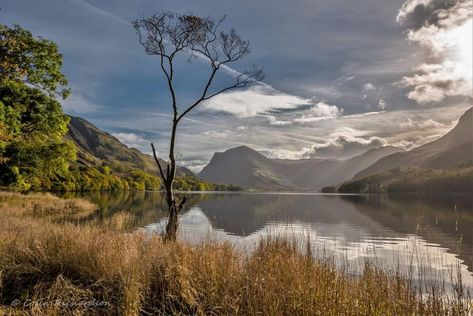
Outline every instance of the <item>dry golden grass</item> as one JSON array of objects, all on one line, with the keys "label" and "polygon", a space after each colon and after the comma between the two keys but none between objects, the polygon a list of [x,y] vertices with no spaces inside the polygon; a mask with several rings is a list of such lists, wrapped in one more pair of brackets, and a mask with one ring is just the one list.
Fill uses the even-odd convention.
[{"label": "dry golden grass", "polygon": [[22,194],[10,192],[0,192],[0,210],[5,213],[5,212],[17,216],[23,215],[28,216],[34,216],[49,217],[50,219],[59,218],[67,218],[71,216],[78,219],[86,216],[97,210],[97,206],[87,200],[75,198],[71,199],[62,199],[49,193],[40,193]]},{"label": "dry golden grass", "polygon": [[[53,222],[48,219],[27,215],[35,213],[28,209],[34,202],[23,203],[21,207],[9,208],[4,194],[0,207],[0,306],[0,313],[25,313],[36,315],[91,315],[95,314],[128,315],[446,315],[464,315],[471,311],[471,300],[463,300],[457,295],[446,301],[433,293],[422,296],[410,285],[410,281],[395,272],[388,272],[367,263],[362,275],[354,277],[335,267],[333,263],[314,260],[310,253],[301,252],[295,243],[279,238],[263,240],[251,255],[242,254],[226,244],[208,243],[193,247],[180,243],[165,243],[157,236],[120,232],[129,218],[123,214],[104,225],[77,225]],[[9,305],[16,299],[21,300],[17,308]],[[87,306],[83,303],[98,304],[103,301],[102,306]]]}]

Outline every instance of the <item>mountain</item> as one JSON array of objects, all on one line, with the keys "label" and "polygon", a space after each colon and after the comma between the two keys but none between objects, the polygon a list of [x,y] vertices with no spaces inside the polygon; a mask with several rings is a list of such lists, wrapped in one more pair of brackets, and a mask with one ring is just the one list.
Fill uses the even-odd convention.
[{"label": "mountain", "polygon": [[[92,167],[98,167],[104,164],[116,166],[128,169],[136,169],[141,170],[158,176],[159,172],[153,157],[142,153],[136,149],[128,147],[122,143],[115,137],[103,131],[84,119],[71,116],[68,128],[69,128],[66,138],[74,143],[77,148],[78,164],[83,166]],[[191,171],[182,167],[178,167],[178,175],[194,175]],[[161,159],[161,162],[165,167],[166,163]]]},{"label": "mountain", "polygon": [[358,172],[367,168],[381,159],[387,156],[394,154],[402,154],[405,150],[392,146],[383,146],[385,147],[374,148],[367,151],[359,155],[345,161],[343,163],[337,170],[335,170],[331,180],[326,183],[329,185],[336,185],[354,177]]},{"label": "mountain", "polygon": [[438,139],[429,143],[406,152],[401,152],[386,156],[370,166],[356,174],[354,179],[359,179],[385,171],[396,168],[416,167],[426,169],[437,169],[452,168],[462,166],[469,166],[473,165],[473,108],[469,108],[460,118],[457,124],[450,132]]},{"label": "mountain", "polygon": [[208,165],[199,173],[199,177],[205,180],[217,183],[237,185],[243,187],[265,190],[290,190],[319,191],[325,186],[335,185],[348,180],[355,174],[384,156],[401,151],[394,147],[383,147],[371,150],[361,155],[345,161],[326,159],[304,159],[298,160],[270,159],[258,152],[246,146],[240,146],[221,153],[215,153]]},{"label": "mountain", "polygon": [[277,163],[254,150],[245,146],[235,147],[222,153],[216,152],[210,161],[198,175],[202,179],[216,183],[228,184],[232,184],[244,187],[248,187],[262,189],[289,189],[290,185],[277,171]]}]

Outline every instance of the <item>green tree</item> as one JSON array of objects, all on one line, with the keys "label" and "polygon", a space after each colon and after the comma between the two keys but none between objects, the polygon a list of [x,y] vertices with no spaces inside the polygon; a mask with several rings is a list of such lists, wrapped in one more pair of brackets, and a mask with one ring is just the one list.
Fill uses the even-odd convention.
[{"label": "green tree", "polygon": [[66,98],[69,93],[66,79],[61,72],[62,62],[62,57],[54,43],[45,39],[33,37],[30,32],[17,26],[10,28],[4,25],[0,25],[0,185],[14,189],[24,190],[44,188],[51,189],[51,179],[67,176],[68,168],[68,162],[75,157],[75,147],[63,139],[67,131],[67,126],[69,119],[63,112],[61,106],[56,97]]},{"label": "green tree", "polygon": [[59,95],[65,98],[71,92],[67,87],[67,81],[65,77],[61,72],[62,64],[62,56],[59,52],[57,46],[54,42],[41,38],[35,38],[29,31],[24,29],[17,25],[10,27],[0,24],[0,81],[8,80],[24,82],[34,86],[45,92],[50,96]]}]

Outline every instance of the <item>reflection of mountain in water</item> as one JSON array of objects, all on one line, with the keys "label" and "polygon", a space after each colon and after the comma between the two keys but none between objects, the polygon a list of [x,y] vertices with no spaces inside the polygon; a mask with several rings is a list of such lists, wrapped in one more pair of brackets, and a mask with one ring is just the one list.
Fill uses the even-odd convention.
[{"label": "reflection of mountain in water", "polygon": [[[302,223],[313,227],[317,226],[317,233],[322,236],[335,237],[343,232],[344,240],[356,242],[368,235],[374,238],[381,237],[398,237],[413,234],[420,236],[430,243],[437,244],[456,254],[465,262],[471,271],[473,264],[473,212],[472,199],[463,197],[411,197],[359,196],[346,196],[342,198],[335,196],[291,195],[264,195],[255,194],[249,195],[220,196],[214,199],[199,203],[203,213],[207,216],[213,227],[227,232],[234,235],[245,236],[260,230],[271,223]],[[330,227],[331,231],[324,231],[324,224]]]},{"label": "reflection of mountain in water", "polygon": [[[255,194],[237,194],[239,195],[222,196],[198,203],[204,214],[208,217],[214,228],[223,230],[234,235],[244,236],[249,235],[263,228],[270,223],[302,223],[310,225],[330,224],[334,225],[343,224],[366,229],[375,234],[386,233],[385,229],[369,217],[359,212],[352,204],[334,196],[330,197],[313,195]],[[348,239],[358,240],[358,236],[344,236]]]},{"label": "reflection of mountain in water", "polygon": [[416,234],[423,237],[427,242],[438,244],[442,247],[447,248],[452,253],[458,254],[459,258],[465,261],[469,271],[473,271],[473,198],[464,196],[431,196],[427,197],[405,196],[394,196],[390,197],[382,196],[344,196],[343,199],[350,202],[362,213],[383,225],[403,234]]}]

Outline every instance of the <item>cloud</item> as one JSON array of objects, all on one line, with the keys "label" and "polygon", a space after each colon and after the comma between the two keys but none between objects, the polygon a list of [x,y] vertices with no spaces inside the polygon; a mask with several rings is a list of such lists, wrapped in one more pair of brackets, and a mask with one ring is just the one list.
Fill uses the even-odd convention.
[{"label": "cloud", "polygon": [[[406,149],[410,149],[424,144],[446,133],[454,126],[456,121],[471,105],[466,103],[460,106],[456,105],[428,108],[420,107],[407,110],[384,111],[342,115],[332,119],[322,120],[313,123],[295,124],[277,126],[269,124],[267,115],[240,119],[232,116],[226,117],[214,117],[209,121],[188,121],[180,126],[177,151],[181,154],[179,163],[190,167],[197,172],[212,156],[216,152],[242,145],[247,145],[272,157],[292,159],[315,157],[316,150],[314,144],[320,146],[338,142],[334,141],[340,137],[366,144],[370,142],[375,146],[384,143]],[[112,124],[107,122],[108,129],[115,132],[132,133],[144,139],[153,140],[163,158],[168,149],[168,130],[164,125],[169,121],[166,117],[152,116],[148,113],[130,111],[123,115],[117,115]],[[358,146],[354,152],[332,150],[332,158],[344,159],[369,149],[369,146]],[[300,110],[272,114],[275,121],[288,121],[295,117],[300,117]],[[142,144],[133,137],[124,141],[130,144]],[[139,149],[149,152],[149,143],[145,142]],[[93,124],[101,125],[101,120],[92,119]],[[326,157],[331,156],[321,149],[321,154]],[[382,140],[376,143],[376,137]]]},{"label": "cloud", "polygon": [[209,131],[205,131],[200,134],[214,138],[225,138],[235,133],[229,130],[218,131],[210,130]]},{"label": "cloud", "polygon": [[339,116],[344,110],[339,108],[335,105],[330,105],[324,102],[318,102],[312,106],[307,110],[303,112],[301,116],[294,119],[293,122],[298,123],[303,123],[301,124],[307,123],[314,122],[322,120],[333,119]]},{"label": "cloud", "polygon": [[385,146],[389,143],[385,139],[374,136],[367,138],[357,137],[350,135],[340,135],[323,143],[317,144],[313,147],[313,151],[309,155],[312,157],[323,158],[346,159],[363,153],[370,149]]},{"label": "cloud", "polygon": [[403,4],[397,15],[396,20],[398,23],[402,23],[406,20],[408,16],[414,12],[417,8],[422,7],[426,7],[433,1],[431,0],[408,0],[403,3]]},{"label": "cloud", "polygon": [[285,159],[292,160],[307,159],[309,156],[313,149],[309,146],[310,147],[304,147],[300,150],[288,150],[280,148],[267,150],[260,150],[261,153],[267,157],[271,159]]},{"label": "cloud", "polygon": [[410,77],[405,77],[400,81],[400,85],[406,87],[413,87],[414,89],[407,94],[408,98],[422,104],[432,102],[437,102],[441,101],[447,97],[456,96],[469,96],[472,92],[472,84],[464,79],[462,75],[457,70],[457,66],[450,61],[446,61],[441,64],[423,64],[416,68],[417,74]]},{"label": "cloud", "polygon": [[128,25],[130,24],[130,21],[128,21],[108,11],[99,8],[93,5],[88,2],[81,0],[74,0],[74,2],[78,5],[88,9],[95,13],[112,19],[123,24]]},{"label": "cloud", "polygon": [[363,86],[363,90],[366,91],[371,91],[376,89],[374,85],[373,84],[368,82],[369,83],[367,83]]},{"label": "cloud", "polygon": [[343,109],[340,108],[335,105],[331,105],[321,101],[315,102],[311,100],[312,104],[308,108],[304,109],[299,109],[291,111],[288,113],[281,112],[281,113],[266,114],[264,116],[267,120],[271,126],[278,126],[280,127],[293,125],[298,124],[302,124],[302,125],[325,120],[334,119],[343,113]]},{"label": "cloud", "polygon": [[[273,88],[269,85],[258,83],[245,90],[237,90],[219,95],[204,103],[202,109],[209,111],[224,112],[229,113],[240,119],[263,116],[269,121],[270,125],[277,126],[282,126],[291,125],[297,123],[301,124],[335,118],[344,111],[335,105],[331,105],[321,101],[316,101],[309,98],[304,98],[284,93]],[[279,117],[284,117],[284,110],[293,110],[287,119],[277,119],[275,115]]]},{"label": "cloud", "polygon": [[418,123],[418,127],[421,128],[444,128],[445,126],[445,124],[441,123],[431,119],[427,119],[429,120],[423,121]]},{"label": "cloud", "polygon": [[400,123],[400,127],[404,129],[415,129],[413,128],[420,129],[430,129],[434,128],[437,129],[441,128],[445,128],[445,124],[436,121],[432,119],[423,120],[419,121],[414,121],[410,118],[408,118],[407,122]]},{"label": "cloud", "polygon": [[120,132],[116,133],[112,133],[113,136],[126,145],[131,148],[135,148],[146,152],[149,152],[150,142],[143,137],[134,133],[129,133]]},{"label": "cloud", "polygon": [[291,121],[281,120],[276,119],[276,117],[272,115],[267,115],[266,117],[271,125],[278,126],[282,126],[291,125],[292,123]]},{"label": "cloud", "polygon": [[255,84],[244,90],[236,90],[218,95],[215,97],[205,102],[202,106],[203,109],[212,111],[229,113],[239,118],[245,118],[252,117],[275,110],[284,109],[294,109],[298,107],[311,104],[311,100],[288,94],[281,92],[267,85]]},{"label": "cloud", "polygon": [[409,25],[408,40],[412,42],[418,43],[429,50],[431,62],[422,64],[414,68],[415,74],[411,76],[406,76],[399,82],[400,86],[412,88],[406,97],[419,103],[439,102],[448,97],[459,96],[471,97],[473,88],[472,69],[473,2],[469,0],[446,1],[424,0],[407,0],[399,11],[397,18],[398,23],[405,23]]},{"label": "cloud", "polygon": [[345,115],[344,118],[362,118],[368,116],[377,115],[382,114],[387,112],[383,111],[374,111],[372,112],[359,113],[357,114]]},{"label": "cloud", "polygon": [[385,103],[384,99],[379,99],[378,104],[378,108],[381,110],[385,110],[387,106],[386,101]]},{"label": "cloud", "polygon": [[312,115],[318,117],[325,117],[334,118],[338,116],[343,110],[339,109],[338,107],[334,105],[330,105],[324,102],[319,102],[312,106],[311,106],[308,112]]},{"label": "cloud", "polygon": [[102,109],[102,106],[96,104],[91,101],[85,96],[79,93],[72,93],[67,99],[61,102],[62,105],[65,112],[72,115],[96,112]]}]

